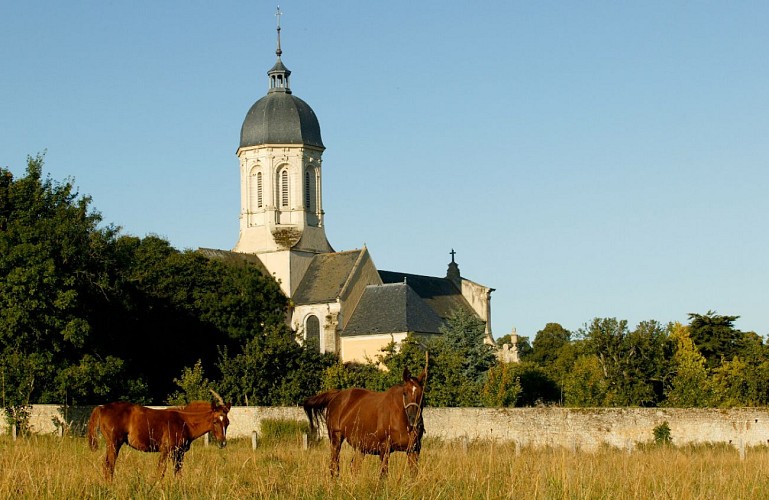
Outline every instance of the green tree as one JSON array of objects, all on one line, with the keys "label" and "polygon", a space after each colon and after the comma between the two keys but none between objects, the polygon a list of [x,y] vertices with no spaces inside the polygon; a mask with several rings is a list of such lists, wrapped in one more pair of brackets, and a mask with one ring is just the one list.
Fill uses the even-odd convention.
[{"label": "green tree", "polygon": [[493,367],[489,371],[481,393],[483,404],[489,406],[532,406],[538,404],[556,403],[560,398],[560,388],[547,374],[543,368],[537,364],[529,361],[525,361],[518,363],[501,363]]},{"label": "green tree", "polygon": [[485,342],[485,323],[474,314],[462,308],[456,308],[449,317],[446,326],[441,329],[441,335],[431,342],[431,347],[458,353],[462,358],[461,374],[467,379],[477,382],[482,382],[487,371],[496,361],[493,347]]},{"label": "green tree", "polygon": [[532,352],[528,360],[539,364],[546,367],[553,365],[559,357],[561,349],[570,343],[571,339],[571,332],[565,329],[559,323],[547,323],[543,329],[537,332],[532,345]]},{"label": "green tree", "polygon": [[334,355],[322,354],[299,344],[290,330],[284,325],[271,325],[255,335],[243,345],[241,352],[231,355],[226,347],[221,350],[217,365],[223,375],[219,383],[222,396],[235,404],[246,405],[295,405],[305,398],[319,391],[325,371],[337,361]]},{"label": "green tree", "polygon": [[695,346],[689,334],[688,327],[676,322],[671,329],[671,340],[675,346],[671,364],[673,373],[665,393],[666,399],[664,405],[674,407],[703,407],[708,405],[712,399],[711,388],[711,382],[708,376],[705,360]]},{"label": "green tree", "polygon": [[170,405],[182,406],[194,401],[209,400],[211,396],[212,383],[204,376],[204,370],[202,366],[202,362],[198,360],[193,367],[186,367],[183,369],[180,377],[173,380],[179,389],[168,396],[167,401]]},{"label": "green tree", "polygon": [[661,398],[663,376],[666,369],[664,363],[668,346],[666,329],[655,321],[641,322],[633,332],[629,331],[626,320],[619,321],[615,318],[595,319],[582,333],[588,354],[596,355],[608,388],[605,404],[611,406],[644,406],[655,405]]},{"label": "green tree", "polygon": [[708,368],[712,370],[720,365],[723,360],[730,360],[741,351],[744,345],[742,332],[734,328],[734,323],[740,316],[733,316],[719,315],[714,311],[709,311],[705,314],[689,313],[689,327],[690,337],[706,360]]},{"label": "green tree", "polygon": [[373,363],[367,363],[367,364],[351,362],[345,363],[338,362],[327,368],[324,374],[323,383],[323,389],[330,389],[366,388],[372,390],[380,390],[385,385],[384,378],[386,378],[387,372],[383,372]]},{"label": "green tree", "polygon": [[6,169],[0,169],[0,370],[5,383],[3,405],[10,407],[38,402],[59,402],[63,396],[56,382],[57,372],[80,362],[82,351],[92,333],[86,300],[102,282],[94,270],[93,256],[101,239],[110,237],[112,228],[98,229],[101,216],[90,208],[91,197],[79,195],[71,180],[58,183],[43,175],[43,155],[29,157],[25,176],[17,179]]},{"label": "green tree", "polygon": [[580,355],[575,361],[572,368],[563,383],[564,397],[564,404],[569,407],[597,407],[604,406],[608,392],[608,383],[598,358],[594,355]]},{"label": "green tree", "polygon": [[429,404],[436,406],[478,406],[482,405],[480,395],[488,369],[496,363],[493,346],[485,343],[485,323],[472,313],[463,309],[456,309],[450,314],[445,327],[441,329],[441,335],[428,341],[427,346],[431,354],[430,389],[427,394]]},{"label": "green tree", "polygon": [[481,401],[484,406],[491,407],[515,407],[522,389],[520,381],[520,377],[515,368],[515,363],[500,363],[490,369],[486,381],[483,386],[481,394]]}]

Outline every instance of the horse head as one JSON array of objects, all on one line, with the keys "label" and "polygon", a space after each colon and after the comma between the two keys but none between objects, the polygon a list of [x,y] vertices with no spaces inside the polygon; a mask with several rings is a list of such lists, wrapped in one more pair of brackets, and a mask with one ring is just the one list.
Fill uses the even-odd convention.
[{"label": "horse head", "polygon": [[228,414],[231,408],[231,403],[225,404],[222,398],[215,391],[211,390],[212,395],[213,394],[217,401],[211,403],[211,419],[212,417],[211,433],[218,444],[222,448],[226,446],[226,433],[229,423]]},{"label": "horse head", "polygon": [[428,356],[426,352],[426,362],[422,373],[416,378],[412,377],[408,368],[404,368],[402,390],[403,406],[408,422],[410,428],[414,428],[420,421],[424,400],[424,390],[426,385],[428,362]]}]

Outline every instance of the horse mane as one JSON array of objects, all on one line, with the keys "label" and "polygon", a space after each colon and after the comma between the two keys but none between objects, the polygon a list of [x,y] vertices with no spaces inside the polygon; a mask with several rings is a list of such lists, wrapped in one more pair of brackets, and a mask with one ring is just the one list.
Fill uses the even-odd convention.
[{"label": "horse mane", "polygon": [[212,408],[212,403],[207,401],[192,401],[186,405],[178,407],[170,408],[178,411],[199,412],[211,412]]}]

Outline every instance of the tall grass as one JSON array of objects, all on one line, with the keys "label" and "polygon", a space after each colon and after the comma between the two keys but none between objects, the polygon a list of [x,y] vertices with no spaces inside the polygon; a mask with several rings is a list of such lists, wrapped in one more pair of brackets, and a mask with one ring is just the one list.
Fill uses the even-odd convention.
[{"label": "tall grass", "polygon": [[84,438],[34,436],[12,441],[8,436],[0,436],[0,498],[409,498],[757,498],[769,495],[769,450],[762,448],[749,449],[743,461],[735,449],[723,446],[678,448],[670,446],[650,447],[633,451],[606,449],[593,453],[574,452],[566,449],[516,449],[511,445],[495,443],[445,443],[429,440],[424,441],[419,475],[410,477],[404,454],[398,452],[391,457],[390,476],[381,482],[378,478],[378,459],[368,456],[357,475],[350,473],[351,450],[346,444],[343,448],[341,476],[331,480],[328,471],[329,447],[325,441],[304,451],[299,437],[261,442],[254,451],[249,440],[230,441],[227,448],[204,447],[202,441],[196,442],[186,456],[182,475],[174,478],[169,466],[166,476],[160,480],[156,477],[157,454],[141,453],[124,447],[118,460],[113,484],[108,484],[102,479],[103,441],[98,452],[91,453]]}]

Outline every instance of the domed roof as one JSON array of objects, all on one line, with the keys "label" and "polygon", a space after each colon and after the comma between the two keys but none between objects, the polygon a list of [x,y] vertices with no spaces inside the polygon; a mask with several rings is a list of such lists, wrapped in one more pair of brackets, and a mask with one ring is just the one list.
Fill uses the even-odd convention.
[{"label": "domed roof", "polygon": [[241,130],[240,148],[268,144],[299,144],[325,148],[322,142],[319,122],[314,112],[308,104],[289,92],[269,92],[252,106],[245,117]]}]

